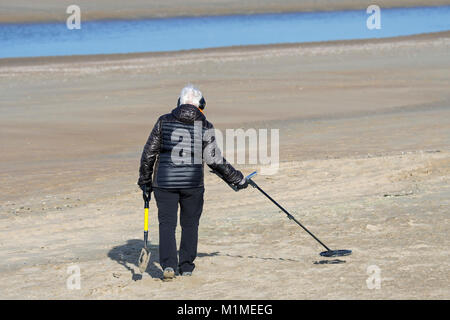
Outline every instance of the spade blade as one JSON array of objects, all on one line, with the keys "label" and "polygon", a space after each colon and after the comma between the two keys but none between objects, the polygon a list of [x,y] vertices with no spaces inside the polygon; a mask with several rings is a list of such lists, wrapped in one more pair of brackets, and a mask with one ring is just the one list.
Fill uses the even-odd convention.
[{"label": "spade blade", "polygon": [[138,267],[141,273],[143,273],[146,271],[150,258],[150,254],[148,249],[144,248],[142,248],[138,261]]},{"label": "spade blade", "polygon": [[347,256],[349,255],[353,252],[350,250],[329,250],[327,251],[321,252],[320,255],[326,257],[330,257]]}]

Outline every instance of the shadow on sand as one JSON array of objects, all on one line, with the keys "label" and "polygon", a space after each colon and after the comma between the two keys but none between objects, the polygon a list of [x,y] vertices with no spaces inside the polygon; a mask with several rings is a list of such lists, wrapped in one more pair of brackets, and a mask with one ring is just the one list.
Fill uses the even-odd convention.
[{"label": "shadow on sand", "polygon": [[[139,239],[131,239],[122,245],[113,247],[108,253],[108,257],[121,265],[131,272],[133,280],[138,280],[142,279],[142,275],[138,271],[136,274],[135,270],[138,270],[138,260],[140,252],[143,247],[144,241]],[[163,273],[156,264],[160,261],[159,260],[158,246],[148,243],[148,248],[150,252],[150,260],[146,272],[153,278],[162,278]]]},{"label": "shadow on sand", "polygon": [[[122,245],[113,247],[108,253],[108,257],[118,263],[131,272],[132,279],[136,281],[142,279],[142,275],[138,272],[136,274],[135,270],[138,270],[138,260],[140,252],[143,247],[143,240],[139,239],[131,239]],[[150,253],[150,260],[146,272],[153,278],[157,278],[162,279],[163,273],[159,266],[159,246],[149,243],[148,246]],[[204,257],[219,256],[248,259],[271,260],[281,261],[302,262],[302,261],[293,259],[283,258],[248,256],[224,254],[216,251],[217,252],[205,253],[198,253],[197,257],[201,258]],[[346,262],[339,260],[333,260],[329,261],[317,261],[313,264],[333,264]]]},{"label": "shadow on sand", "polygon": [[[108,257],[118,263],[131,272],[132,279],[136,281],[142,279],[142,275],[134,270],[138,270],[138,260],[140,252],[143,247],[144,241],[139,239],[131,239],[122,245],[113,247],[108,253]],[[148,243],[148,248],[150,252],[150,259],[146,271],[152,278],[163,278],[163,273],[159,265],[159,246],[154,244]],[[217,256],[218,252],[212,253],[198,253],[198,257]]]}]

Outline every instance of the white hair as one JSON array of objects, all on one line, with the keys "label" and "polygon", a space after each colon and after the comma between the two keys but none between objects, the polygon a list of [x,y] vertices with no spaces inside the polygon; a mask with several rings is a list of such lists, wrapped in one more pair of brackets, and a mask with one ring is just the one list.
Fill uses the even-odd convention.
[{"label": "white hair", "polygon": [[186,104],[190,104],[198,107],[200,105],[200,101],[202,97],[202,94],[200,90],[193,86],[193,85],[189,84],[182,89],[180,95],[180,105]]}]

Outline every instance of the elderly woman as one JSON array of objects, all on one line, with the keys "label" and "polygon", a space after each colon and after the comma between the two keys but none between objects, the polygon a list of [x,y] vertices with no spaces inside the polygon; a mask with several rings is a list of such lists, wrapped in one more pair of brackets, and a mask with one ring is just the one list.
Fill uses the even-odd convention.
[{"label": "elderly woman", "polygon": [[[217,146],[213,132],[213,125],[207,121],[203,112],[206,104],[203,94],[196,88],[190,85],[182,89],[177,106],[172,112],[159,117],[147,141],[142,154],[138,184],[144,192],[144,196],[150,198],[150,193],[154,191],[158,209],[159,229],[159,249],[160,263],[163,270],[165,279],[171,279],[175,277],[175,271],[178,267],[179,275],[190,276],[195,266],[194,261],[197,255],[198,227],[203,206],[204,184],[204,162],[226,182],[235,186],[238,190],[248,187],[247,182],[240,171],[235,170],[222,156]],[[178,260],[175,234],[177,219],[178,203],[180,207],[181,240]]]}]

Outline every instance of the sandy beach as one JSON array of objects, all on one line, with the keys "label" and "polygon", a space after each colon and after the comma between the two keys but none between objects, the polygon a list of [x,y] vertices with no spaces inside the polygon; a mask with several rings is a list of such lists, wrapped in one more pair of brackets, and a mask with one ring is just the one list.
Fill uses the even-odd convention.
[{"label": "sandy beach", "polygon": [[[25,0],[0,0],[0,23],[37,22],[55,21],[64,22],[67,18],[66,10],[68,6],[75,4],[80,7],[83,21],[89,20],[112,19],[130,19],[153,18],[183,16],[194,16],[269,13],[312,11],[359,10],[363,10],[375,2],[368,0],[279,0],[275,1],[271,0],[185,0],[130,0],[126,1],[112,0],[79,0],[75,3],[71,0],[40,0],[38,7],[33,1]],[[382,8],[449,5],[450,0],[377,0],[376,4]]]},{"label": "sandy beach", "polygon": [[[27,299],[417,299],[450,299],[449,281],[450,117],[450,32],[391,39],[208,49],[183,52],[0,60],[0,142],[2,151],[0,169],[0,298]],[[161,272],[158,262],[158,232],[155,202],[150,207],[151,266],[140,280],[136,262],[142,243],[143,211],[141,194],[136,184],[141,150],[157,117],[175,107],[179,90],[188,82],[197,83],[209,103],[205,115],[219,128],[280,128],[280,169],[276,175],[255,177],[255,181],[332,248],[353,250],[353,255],[341,258],[345,263],[324,265],[318,253],[323,249],[254,189],[234,192],[212,174],[206,173],[205,207],[200,224],[199,254],[194,275],[167,283],[160,280]],[[81,269],[81,290],[67,290],[67,268],[75,265]],[[377,266],[381,272],[381,288],[368,289],[368,266]],[[247,174],[258,168],[250,166],[237,166]]]}]

